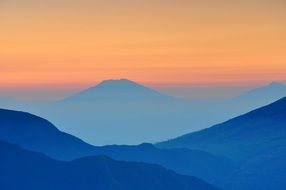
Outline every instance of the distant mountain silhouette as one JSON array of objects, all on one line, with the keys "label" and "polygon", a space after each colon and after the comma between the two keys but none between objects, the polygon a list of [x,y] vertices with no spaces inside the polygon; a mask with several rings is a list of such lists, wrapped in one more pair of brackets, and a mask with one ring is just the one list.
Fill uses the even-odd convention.
[{"label": "distant mountain silhouette", "polygon": [[93,87],[89,88],[71,96],[62,101],[64,102],[75,103],[90,103],[102,101],[113,101],[117,102],[124,101],[153,101],[170,100],[174,98],[160,93],[154,90],[134,82],[127,79],[121,79],[119,80],[106,80]]},{"label": "distant mountain silhouette", "polygon": [[269,104],[282,98],[286,96],[286,85],[277,82],[273,82],[268,85],[253,89],[250,90],[244,93],[239,96],[234,98],[233,100],[239,102],[237,103],[243,102],[245,103],[260,104],[264,105]]},{"label": "distant mountain silhouette", "polygon": [[286,183],[286,161],[285,163],[286,155],[286,98],[283,98],[271,104],[230,120],[224,123],[197,132],[191,133],[169,141],[157,144],[158,147],[173,148],[181,147],[206,151],[218,155],[225,156],[238,161],[240,166],[230,175],[225,180],[224,188],[229,189],[266,190],[270,189],[281,190],[285,189]]},{"label": "distant mountain silhouette", "polygon": [[0,110],[0,140],[20,146],[26,149],[42,153],[56,159],[65,160],[73,160],[84,156],[99,155],[106,155],[118,160],[144,162],[154,164],[159,164],[182,174],[196,176],[213,184],[217,184],[218,179],[233,170],[235,163],[228,159],[212,155],[202,151],[194,151],[186,149],[159,149],[150,144],[145,143],[137,146],[106,146],[100,147],[92,146],[84,142],[77,138],[60,131],[48,121],[33,115],[26,113],[7,110]]},{"label": "distant mountain silhouette", "polygon": [[251,90],[236,98],[220,100],[184,100],[171,97],[126,79],[119,80],[106,80],[95,86],[75,94],[63,100],[52,102],[25,102],[15,100],[0,102],[1,107],[3,107],[14,110],[23,110],[44,117],[56,125],[61,130],[81,138],[85,141],[94,145],[119,144],[127,144],[132,145],[144,142],[149,142],[154,143],[173,138],[187,133],[196,131],[230,119],[243,114],[277,100],[285,94],[283,84],[276,83],[256,89]]},{"label": "distant mountain silhouette", "polygon": [[113,160],[104,156],[80,158],[80,159],[68,162],[58,161],[49,158],[39,153],[31,152],[6,143],[0,142],[0,189],[7,190],[17,190],[21,189],[34,190],[105,190],[186,190],[194,189],[199,190],[216,190],[216,188],[194,177],[180,175],[156,165],[118,161]]}]

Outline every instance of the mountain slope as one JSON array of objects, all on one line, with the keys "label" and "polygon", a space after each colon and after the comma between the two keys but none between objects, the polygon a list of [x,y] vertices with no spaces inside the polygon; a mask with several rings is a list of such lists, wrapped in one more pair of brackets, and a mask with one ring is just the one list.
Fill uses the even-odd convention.
[{"label": "mountain slope", "polygon": [[273,82],[269,84],[268,85],[257,88],[252,89],[232,99],[233,102],[240,103],[248,104],[248,105],[261,107],[262,106],[269,104],[282,98],[286,96],[286,85],[277,82]]},{"label": "mountain slope", "polygon": [[283,145],[279,145],[274,148],[268,149],[268,150],[255,155],[240,164],[240,166],[231,174],[225,179],[226,183],[223,185],[225,189],[242,190],[240,189],[251,190],[267,190],[271,189],[280,190],[284,190],[286,186],[286,161],[285,163],[286,155],[286,148],[285,144]]},{"label": "mountain slope", "polygon": [[27,113],[5,110],[0,110],[0,140],[20,146],[26,149],[43,153],[53,158],[64,160],[70,160],[85,156],[96,155],[106,155],[118,160],[145,162],[147,163],[158,164],[182,174],[196,176],[215,185],[219,178],[229,172],[235,167],[235,163],[228,159],[211,155],[211,154],[201,151],[194,151],[186,149],[169,149],[167,150],[155,148],[152,144],[144,144],[137,146],[106,146],[100,147],[92,146],[72,136],[58,130],[49,122],[36,116]]},{"label": "mountain slope", "polygon": [[286,145],[286,97],[276,102],[248,113],[246,114],[230,120],[226,122],[198,132],[188,134],[178,138],[158,144],[158,147],[169,147],[167,148],[181,147],[202,150],[219,155],[227,156],[233,159],[243,159],[259,153],[276,147],[280,145]]},{"label": "mountain slope", "polygon": [[94,189],[101,190],[161,190],[188,190],[192,189],[201,190],[215,190],[216,188],[194,177],[180,175],[156,165],[145,164],[141,163],[121,162],[113,160],[103,156],[82,158],[77,160],[68,162],[56,161],[38,153],[28,151],[6,143],[0,142],[0,150],[1,154],[0,161],[0,189],[19,190],[17,189],[42,190],[71,190],[75,189],[90,190]]},{"label": "mountain slope", "polygon": [[[161,93],[157,91],[126,79],[118,80],[106,80],[97,85],[77,93],[63,100],[58,101],[53,104],[36,108],[32,112],[41,115],[50,120],[63,130],[69,133],[77,136],[92,144],[102,145],[111,144],[138,144],[144,142],[154,142],[165,138],[164,137],[173,135],[171,131],[172,125],[170,124],[180,121],[186,114],[176,114],[173,109],[180,106],[177,99]],[[177,135],[182,134],[183,125],[180,129],[172,131]],[[128,130],[128,135],[124,132]],[[165,119],[172,117],[172,119]]]},{"label": "mountain slope", "polygon": [[136,161],[157,164],[161,165],[165,167],[173,170],[181,174],[189,175],[198,177],[220,188],[220,179],[224,176],[229,174],[236,168],[237,164],[231,160],[220,156],[214,156],[206,152],[187,149],[159,149],[150,144],[145,143],[137,146],[115,146],[117,145],[109,146],[97,147],[96,154],[100,154],[107,155],[115,159],[121,160],[132,161]]},{"label": "mountain slope", "polygon": [[53,125],[49,121],[28,113],[0,109],[0,139],[7,142],[21,146],[30,150],[44,153],[54,158],[61,159],[71,159],[86,155],[93,150],[93,146],[89,145],[81,140],[70,135],[60,131]]},{"label": "mountain slope", "polygon": [[205,151],[237,160],[239,162],[239,166],[223,179],[221,187],[234,190],[266,190],[271,189],[280,190],[284,190],[286,185],[286,161],[285,163],[286,155],[286,97],[269,105],[253,111],[246,114],[230,120],[226,122],[198,132],[188,134],[178,138],[166,142],[160,143],[156,146],[166,148],[183,147]]}]

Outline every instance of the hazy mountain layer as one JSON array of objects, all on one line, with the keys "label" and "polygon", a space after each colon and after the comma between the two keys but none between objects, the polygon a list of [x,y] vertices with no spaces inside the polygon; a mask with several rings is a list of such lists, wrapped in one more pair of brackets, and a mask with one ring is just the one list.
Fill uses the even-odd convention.
[{"label": "hazy mountain layer", "polygon": [[231,160],[225,158],[214,156],[208,153],[201,151],[194,151],[186,149],[169,149],[167,150],[155,148],[152,144],[144,144],[137,146],[106,146],[100,147],[92,146],[73,136],[67,134],[60,131],[48,121],[33,115],[27,113],[5,110],[0,110],[0,140],[21,146],[26,149],[43,153],[53,158],[63,160],[71,160],[85,156],[98,155],[106,155],[118,160],[135,161],[158,164],[183,174],[191,175],[199,177],[213,184],[216,184],[220,177],[231,171],[235,165]]},{"label": "hazy mountain layer", "polygon": [[2,107],[11,109],[27,111],[42,116],[52,122],[60,129],[70,134],[76,135],[87,142],[95,145],[118,144],[139,144],[145,142],[149,142],[154,143],[173,138],[191,132],[211,126],[265,105],[286,96],[286,88],[284,84],[275,83],[256,89],[251,90],[238,97],[226,100],[184,100],[171,97],[129,80],[123,79],[121,80],[108,80],[90,88],[74,94],[63,100],[54,102],[31,102],[6,100],[1,103]]},{"label": "hazy mountain layer", "polygon": [[152,165],[148,164],[116,161],[103,156],[83,158],[69,162],[57,161],[38,153],[28,151],[6,143],[0,142],[0,150],[1,154],[0,161],[0,189],[7,190],[17,190],[21,189],[38,190],[88,190],[138,190],[198,190],[215,190],[216,188],[194,177],[183,176],[171,171],[165,169],[157,165]]}]

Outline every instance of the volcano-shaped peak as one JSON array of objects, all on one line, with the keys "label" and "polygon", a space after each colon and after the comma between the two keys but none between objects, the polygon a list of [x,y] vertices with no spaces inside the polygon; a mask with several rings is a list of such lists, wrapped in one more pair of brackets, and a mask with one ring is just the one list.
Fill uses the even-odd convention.
[{"label": "volcano-shaped peak", "polygon": [[127,79],[120,79],[116,80],[112,79],[113,80],[105,80],[101,82],[97,85],[82,91],[66,99],[66,100],[71,101],[82,102],[89,101],[87,102],[110,101],[119,101],[117,102],[124,101],[150,101],[167,100],[172,98],[157,91]]},{"label": "volcano-shaped peak", "polygon": [[122,88],[148,88],[146,87],[145,87],[137,83],[127,79],[112,79],[108,80],[105,80],[101,82],[97,85],[91,88],[117,88],[115,89]]}]

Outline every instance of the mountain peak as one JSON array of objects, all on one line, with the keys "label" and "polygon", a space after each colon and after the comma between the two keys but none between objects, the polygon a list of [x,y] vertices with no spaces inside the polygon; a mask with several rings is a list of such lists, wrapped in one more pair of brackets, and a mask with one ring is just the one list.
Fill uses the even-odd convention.
[{"label": "mountain peak", "polygon": [[280,87],[278,88],[283,87],[285,88],[286,87],[283,83],[277,82],[272,82],[267,86],[270,87]]},{"label": "mountain peak", "polygon": [[124,83],[125,82],[134,83],[134,82],[128,79],[122,78],[120,79],[110,79],[104,80],[100,83],[120,83],[118,82]]},{"label": "mountain peak", "polygon": [[82,91],[66,99],[70,101],[90,102],[99,101],[135,101],[133,100],[140,101],[149,101],[168,100],[172,99],[172,98],[157,91],[127,79],[112,79],[108,80],[104,80],[97,85]]},{"label": "mountain peak", "polygon": [[129,87],[143,87],[143,86],[137,83],[127,79],[108,79],[110,80],[105,80],[101,82],[97,85],[92,88],[105,87],[119,88],[126,87],[124,88]]},{"label": "mountain peak", "polygon": [[261,106],[265,105],[280,99],[286,96],[286,85],[282,84],[284,83],[276,82],[272,82],[267,85],[260,87],[252,89],[235,98],[236,101],[246,101],[259,102],[263,102],[263,104],[258,104]]},{"label": "mountain peak", "polygon": [[121,82],[125,82],[134,83],[134,82],[128,79],[122,78],[120,79],[110,79],[104,80],[100,83],[108,83]]}]

